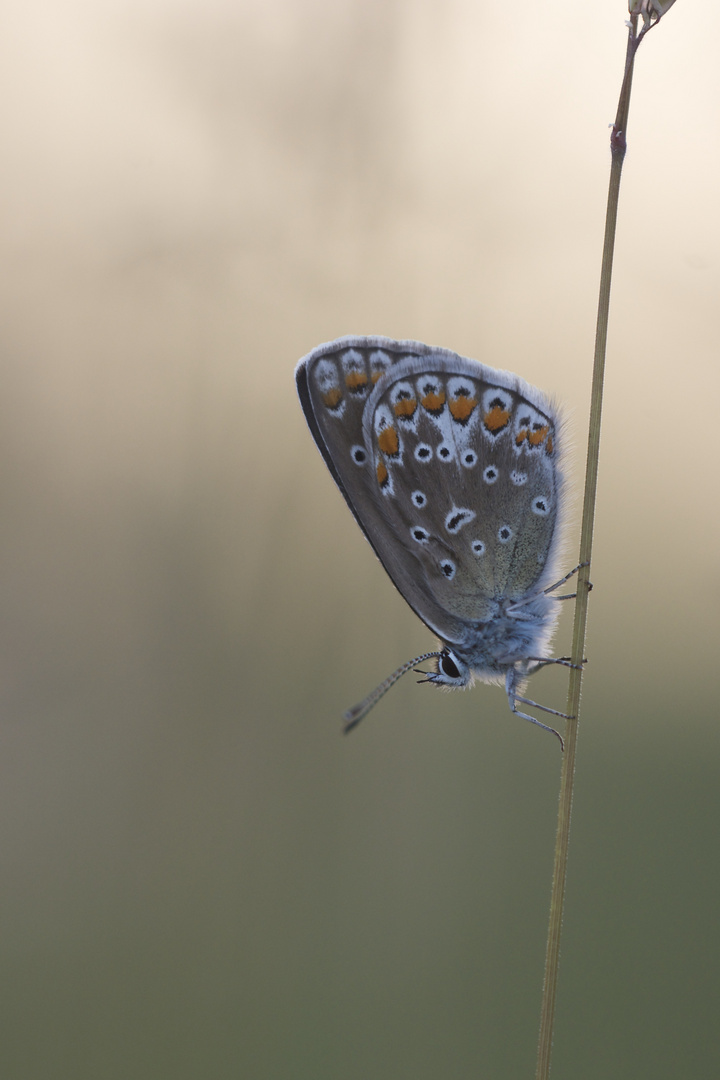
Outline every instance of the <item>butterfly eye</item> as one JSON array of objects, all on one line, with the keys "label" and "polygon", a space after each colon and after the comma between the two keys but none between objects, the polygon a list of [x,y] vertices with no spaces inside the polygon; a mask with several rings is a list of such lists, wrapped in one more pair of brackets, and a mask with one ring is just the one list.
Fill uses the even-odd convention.
[{"label": "butterfly eye", "polygon": [[442,673],[448,677],[454,679],[460,678],[460,671],[449,653],[444,653],[439,660],[439,666]]}]

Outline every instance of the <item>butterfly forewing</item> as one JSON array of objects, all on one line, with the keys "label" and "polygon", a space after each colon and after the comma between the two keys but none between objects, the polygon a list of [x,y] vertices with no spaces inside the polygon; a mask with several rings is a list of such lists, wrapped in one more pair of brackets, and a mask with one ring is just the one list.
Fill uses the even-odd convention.
[{"label": "butterfly forewing", "polygon": [[408,357],[418,358],[431,350],[425,345],[377,337],[345,337],[318,347],[300,361],[296,369],[296,380],[301,404],[315,441],[355,517],[397,588],[423,621],[446,641],[460,641],[463,637],[463,625],[417,586],[419,568],[414,552],[405,550],[388,526],[387,503],[380,486],[383,475],[380,462],[375,460],[372,445],[364,439],[363,418],[374,390],[389,370]]},{"label": "butterfly forewing", "polygon": [[500,599],[516,600],[546,581],[557,521],[557,435],[551,404],[538,392],[512,374],[495,370],[445,350],[380,338],[345,338],[316,349],[298,365],[297,378],[301,401],[315,440],[355,516],[397,587],[420,617],[447,642],[462,642],[468,623],[492,619]]}]

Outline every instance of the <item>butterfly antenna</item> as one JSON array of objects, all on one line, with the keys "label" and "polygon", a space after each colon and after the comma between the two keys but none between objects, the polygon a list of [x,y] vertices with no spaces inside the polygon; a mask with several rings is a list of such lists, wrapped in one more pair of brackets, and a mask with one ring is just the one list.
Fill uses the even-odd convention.
[{"label": "butterfly antenna", "polygon": [[434,657],[439,657],[443,654],[439,652],[427,652],[405,663],[386,679],[369,695],[359,704],[347,710],[344,715],[344,733],[346,734],[360,723],[360,722],[399,679],[418,664]]}]

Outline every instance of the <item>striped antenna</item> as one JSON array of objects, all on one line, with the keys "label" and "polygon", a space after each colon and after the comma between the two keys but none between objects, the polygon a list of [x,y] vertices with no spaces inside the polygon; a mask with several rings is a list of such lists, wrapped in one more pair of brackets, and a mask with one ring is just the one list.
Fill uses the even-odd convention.
[{"label": "striped antenna", "polygon": [[442,652],[427,652],[405,663],[386,679],[369,695],[359,704],[347,710],[344,715],[344,733],[346,734],[356,726],[370,711],[395,683],[406,673],[420,663],[432,658],[438,658],[442,656]]}]

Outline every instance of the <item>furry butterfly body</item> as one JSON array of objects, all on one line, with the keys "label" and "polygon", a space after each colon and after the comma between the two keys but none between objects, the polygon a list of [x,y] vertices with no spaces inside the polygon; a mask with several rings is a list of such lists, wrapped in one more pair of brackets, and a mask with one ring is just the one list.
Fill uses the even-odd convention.
[{"label": "furry butterfly body", "polygon": [[[490,682],[504,681],[511,709],[517,713],[517,701],[536,704],[518,696],[519,685],[540,665],[557,662],[546,655],[558,616],[558,597],[553,595],[561,546],[563,483],[559,466],[562,434],[557,408],[543,393],[509,372],[499,371],[449,351],[414,342],[375,337],[345,337],[317,347],[296,365],[296,382],[303,411],[317,445],[357,521],[397,588],[419,617],[441,639],[441,652],[431,654],[438,664],[427,680],[445,686],[466,687],[476,678]],[[399,675],[419,661],[411,661],[348,717],[356,722]]]}]

